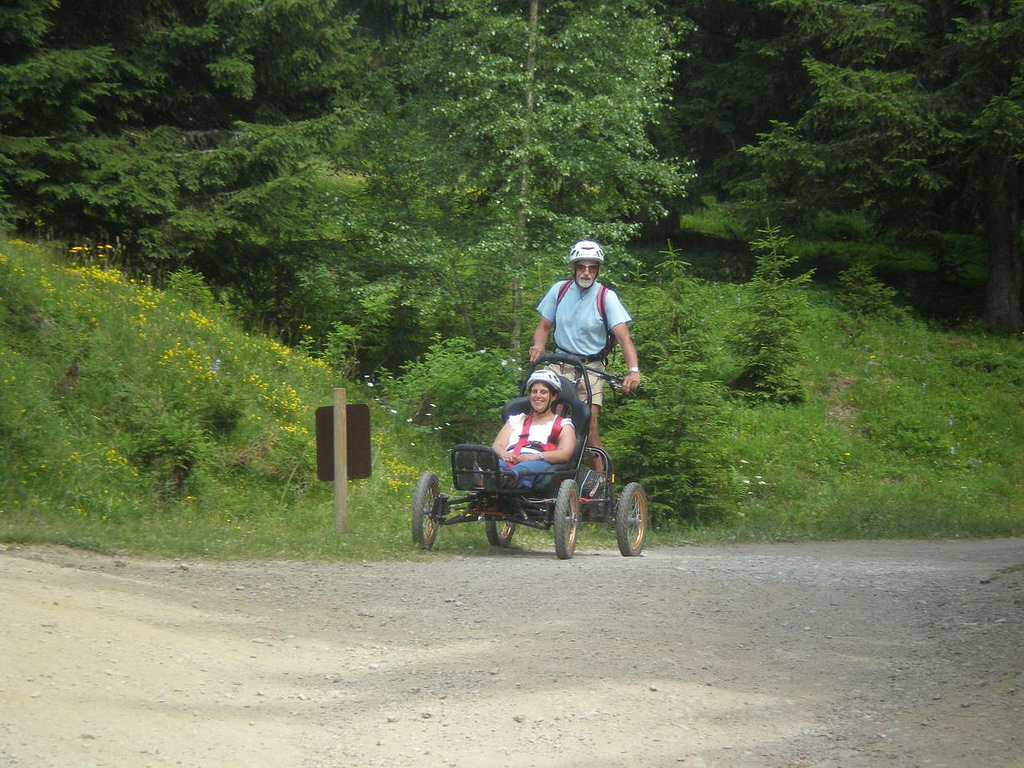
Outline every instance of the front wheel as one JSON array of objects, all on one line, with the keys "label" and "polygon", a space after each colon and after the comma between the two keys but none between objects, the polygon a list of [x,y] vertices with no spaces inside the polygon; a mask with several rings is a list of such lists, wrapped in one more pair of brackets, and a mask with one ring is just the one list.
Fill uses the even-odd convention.
[{"label": "front wheel", "polygon": [[485,522],[485,529],[488,541],[492,546],[499,547],[507,547],[510,543],[516,528],[515,524],[508,521],[487,519]]},{"label": "front wheel", "polygon": [[569,559],[573,557],[580,517],[580,507],[579,492],[576,482],[571,479],[566,479],[562,483],[557,494],[554,511],[553,527],[556,553],[559,559]]},{"label": "front wheel", "polygon": [[427,471],[420,476],[414,491],[412,509],[412,533],[413,543],[427,550],[432,547],[436,537],[438,526],[437,521],[432,515],[435,500],[440,496],[439,478],[435,473]]},{"label": "front wheel", "polygon": [[642,551],[645,545],[648,514],[646,495],[640,483],[633,482],[626,485],[619,500],[616,510],[616,531],[618,546],[621,554],[626,557],[638,556]]}]

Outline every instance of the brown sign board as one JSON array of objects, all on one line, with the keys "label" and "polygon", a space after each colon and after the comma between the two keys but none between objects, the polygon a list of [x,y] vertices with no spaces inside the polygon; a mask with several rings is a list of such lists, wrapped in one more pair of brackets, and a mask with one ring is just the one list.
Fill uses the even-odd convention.
[{"label": "brown sign board", "polygon": [[[371,473],[370,426],[370,413],[368,404],[347,404],[346,409],[347,457],[347,472],[349,480],[370,478]],[[317,476],[319,481],[334,481],[333,405],[316,408],[315,419],[316,451],[317,455]]]}]

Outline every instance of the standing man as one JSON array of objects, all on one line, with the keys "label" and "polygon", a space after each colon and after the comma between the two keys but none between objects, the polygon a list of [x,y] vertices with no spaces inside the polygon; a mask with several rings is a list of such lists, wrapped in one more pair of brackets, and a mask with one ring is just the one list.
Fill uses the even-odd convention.
[{"label": "standing man", "polygon": [[[552,286],[536,308],[541,316],[535,329],[530,354],[531,364],[544,353],[550,331],[554,327],[555,352],[578,356],[591,367],[603,369],[608,352],[608,338],[609,332],[621,348],[628,370],[622,384],[623,391],[629,393],[640,385],[638,358],[628,327],[632,319],[613,290],[607,288],[596,281],[605,258],[601,247],[595,241],[581,240],[570,249],[569,261],[573,274],[571,281],[559,281]],[[603,379],[588,372],[592,392],[591,413],[588,443],[603,449],[598,433],[598,415],[603,402]],[[585,387],[581,381],[581,396],[585,396]],[[602,472],[604,467],[594,466]]]}]

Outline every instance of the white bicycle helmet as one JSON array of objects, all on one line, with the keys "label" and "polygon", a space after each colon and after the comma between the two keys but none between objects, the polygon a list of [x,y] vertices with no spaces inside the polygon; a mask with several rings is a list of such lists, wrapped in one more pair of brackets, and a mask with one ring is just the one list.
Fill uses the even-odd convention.
[{"label": "white bicycle helmet", "polygon": [[604,256],[603,251],[598,243],[590,240],[580,240],[570,249],[569,256],[570,265],[582,260],[588,260],[603,264],[604,260]]},{"label": "white bicycle helmet", "polygon": [[533,383],[543,383],[553,390],[556,395],[560,393],[561,387],[561,380],[558,374],[549,369],[538,369],[531,374],[526,383],[526,388],[529,389]]}]

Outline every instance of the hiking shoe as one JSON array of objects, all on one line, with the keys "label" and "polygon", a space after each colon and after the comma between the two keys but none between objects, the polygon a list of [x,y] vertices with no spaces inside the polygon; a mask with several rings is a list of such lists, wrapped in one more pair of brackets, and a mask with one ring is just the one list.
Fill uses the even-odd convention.
[{"label": "hiking shoe", "polygon": [[594,470],[589,470],[583,480],[580,492],[581,496],[589,498],[600,498],[603,492],[604,484],[604,478],[603,474]]}]

